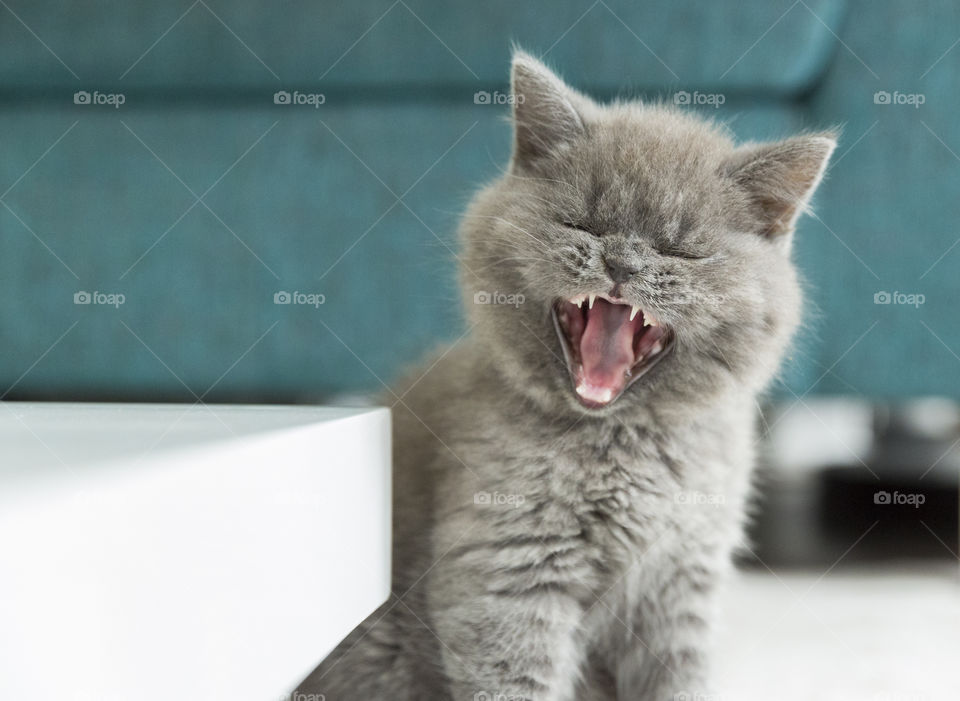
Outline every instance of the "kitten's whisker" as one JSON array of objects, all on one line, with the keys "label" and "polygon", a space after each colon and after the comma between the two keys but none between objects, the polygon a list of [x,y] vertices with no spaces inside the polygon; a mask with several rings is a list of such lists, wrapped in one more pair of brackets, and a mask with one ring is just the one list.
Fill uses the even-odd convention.
[{"label": "kitten's whisker", "polygon": [[516,229],[529,237],[544,247],[545,250],[548,250],[547,243],[514,223],[502,217],[489,215],[475,215],[465,214],[462,216],[469,218],[474,218],[491,219],[500,221]]},{"label": "kitten's whisker", "polygon": [[[521,253],[531,253],[529,245],[524,241],[515,242],[513,241],[496,241],[496,249],[509,249]],[[547,248],[542,251],[536,251],[539,252],[547,252]]]},{"label": "kitten's whisker", "polygon": [[[537,200],[551,207],[555,206],[558,202],[549,200],[532,194],[526,193],[522,196],[525,199]],[[565,199],[571,204],[575,206],[580,204],[580,201],[576,198],[572,197],[568,197],[562,193],[560,193],[563,199]]]},{"label": "kitten's whisker", "polygon": [[560,184],[567,187],[578,196],[580,194],[576,187],[570,183],[562,180],[546,178],[538,178],[526,176],[521,176],[514,173],[508,173],[508,177],[514,178],[522,180],[547,182]]},{"label": "kitten's whisker", "polygon": [[[542,260],[546,262],[554,262],[545,258],[532,256],[529,251],[521,247],[514,247],[513,253],[524,254],[518,257],[523,257],[531,259]],[[475,256],[476,259],[481,260],[489,260],[500,259],[505,256],[501,253],[491,253],[489,254],[484,254]],[[508,254],[511,251],[507,251]]]},{"label": "kitten's whisker", "polygon": [[[464,213],[455,213],[440,209],[436,209],[437,212],[448,214],[456,214],[461,217],[466,218],[479,218],[496,219],[504,222],[518,229],[532,238],[544,246],[545,250],[549,250],[549,246],[547,242],[531,234],[517,225],[501,217],[497,217],[488,215],[483,215]],[[507,245],[512,242],[502,240],[501,245]]]},{"label": "kitten's whisker", "polygon": [[[506,257],[495,260],[488,264],[477,268],[477,270],[483,271],[510,261],[536,261],[550,264],[551,262],[542,258],[528,257]],[[525,287],[524,291],[526,291]]]}]

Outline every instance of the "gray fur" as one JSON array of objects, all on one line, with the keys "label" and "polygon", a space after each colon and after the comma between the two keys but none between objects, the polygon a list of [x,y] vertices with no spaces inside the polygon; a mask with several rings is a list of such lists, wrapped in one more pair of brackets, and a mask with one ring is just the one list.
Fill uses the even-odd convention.
[{"label": "gray fur", "polygon": [[[741,534],[752,466],[756,396],[770,380],[799,320],[802,299],[788,249],[794,223],[816,186],[835,143],[832,133],[802,136],[777,144],[736,147],[724,129],[672,108],[631,102],[600,106],[567,87],[536,59],[518,52],[513,61],[513,91],[526,99],[515,107],[516,144],[508,172],[477,195],[463,220],[462,282],[470,335],[427,361],[387,398],[395,407],[394,585],[392,598],[365,622],[303,683],[302,692],[325,694],[326,701],[386,699],[672,699],[678,692],[709,693],[706,668],[712,601]],[[638,271],[620,294],[651,310],[677,333],[674,351],[602,410],[585,410],[574,395],[549,313],[555,299],[611,289],[601,257],[625,258]],[[525,295],[523,305],[473,304],[478,291]],[[475,503],[495,494],[505,503]],[[590,233],[563,224],[583,224]]]}]

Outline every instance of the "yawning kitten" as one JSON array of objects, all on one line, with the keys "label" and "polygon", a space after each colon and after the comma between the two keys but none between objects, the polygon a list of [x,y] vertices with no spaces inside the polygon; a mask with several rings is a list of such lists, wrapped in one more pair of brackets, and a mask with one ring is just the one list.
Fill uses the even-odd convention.
[{"label": "yawning kitten", "polygon": [[429,361],[387,400],[395,405],[394,594],[307,679],[300,691],[325,694],[326,701],[461,700],[673,699],[676,693],[707,694],[705,663],[712,599],[740,539],[751,469],[757,394],[772,377],[799,318],[800,290],[790,256],[790,237],[835,145],[833,134],[800,136],[780,143],[735,147],[725,130],[672,108],[629,102],[601,106],[571,89],[537,60],[520,52],[513,59],[515,149],[507,173],[477,195],[463,221],[462,277],[470,333]]}]

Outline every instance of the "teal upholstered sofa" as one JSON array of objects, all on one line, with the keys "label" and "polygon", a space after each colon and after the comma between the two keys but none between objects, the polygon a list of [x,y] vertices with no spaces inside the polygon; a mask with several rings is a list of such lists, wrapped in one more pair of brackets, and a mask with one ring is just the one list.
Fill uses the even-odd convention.
[{"label": "teal upholstered sofa", "polygon": [[[509,156],[510,135],[503,104],[512,42],[544,57],[573,83],[600,99],[623,95],[684,101],[731,124],[740,139],[774,138],[807,128],[843,125],[843,138],[816,204],[819,218],[803,220],[795,252],[810,286],[808,323],[778,391],[891,395],[960,392],[960,332],[956,309],[960,255],[960,123],[957,119],[960,78],[960,5],[944,1],[788,0],[729,2],[590,0],[581,1],[452,3],[441,0],[363,0],[351,3],[201,0],[170,3],[80,1],[68,4],[11,0],[0,11],[0,387],[13,397],[304,401],[340,392],[377,388],[432,345],[463,333],[454,277],[457,215],[474,188],[493,176]],[[923,294],[923,304],[881,304],[873,298],[880,292]]]}]

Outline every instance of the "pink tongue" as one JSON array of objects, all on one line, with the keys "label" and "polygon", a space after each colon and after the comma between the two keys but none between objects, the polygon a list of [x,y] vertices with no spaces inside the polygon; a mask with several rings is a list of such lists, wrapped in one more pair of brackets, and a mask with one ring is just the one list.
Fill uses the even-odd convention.
[{"label": "pink tongue", "polygon": [[598,298],[587,314],[587,323],[580,342],[580,354],[582,369],[577,385],[577,392],[586,399],[606,404],[622,390],[626,382],[626,374],[635,361],[633,342],[636,327],[642,323],[642,318],[638,315],[633,322],[629,322],[631,307],[624,305],[615,305]]}]

